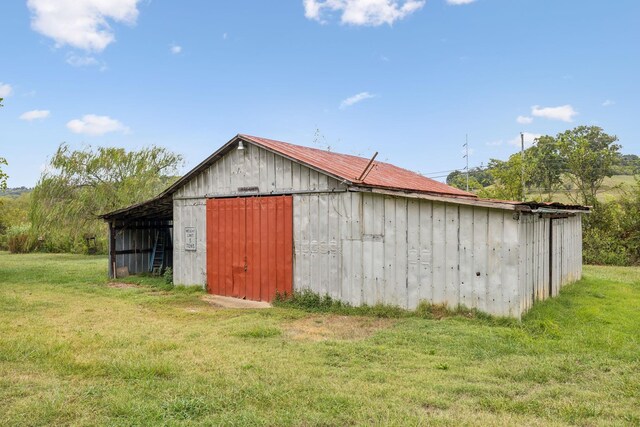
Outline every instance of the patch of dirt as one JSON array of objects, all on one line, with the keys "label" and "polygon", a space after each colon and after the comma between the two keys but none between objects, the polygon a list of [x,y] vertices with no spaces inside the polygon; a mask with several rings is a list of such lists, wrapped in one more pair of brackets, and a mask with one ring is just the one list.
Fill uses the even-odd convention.
[{"label": "patch of dirt", "polygon": [[116,282],[112,282],[107,284],[108,287],[113,288],[123,289],[134,288],[140,288],[140,286],[135,284],[129,283]]},{"label": "patch of dirt", "polygon": [[379,330],[388,328],[392,326],[396,323],[396,319],[387,319],[366,317],[329,315],[327,316],[315,316],[302,318],[289,323],[285,325],[285,335],[294,340],[320,341],[333,340],[357,340],[366,338],[372,335]]},{"label": "patch of dirt", "polygon": [[264,302],[247,300],[236,298],[208,294],[201,297],[202,300],[217,308],[237,308],[258,309],[271,308],[271,304]]}]

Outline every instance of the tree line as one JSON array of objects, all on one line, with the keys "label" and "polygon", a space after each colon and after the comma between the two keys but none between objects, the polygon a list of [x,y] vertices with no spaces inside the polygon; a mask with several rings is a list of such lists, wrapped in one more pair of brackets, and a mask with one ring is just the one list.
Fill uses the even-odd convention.
[{"label": "tree line", "polygon": [[[486,167],[469,169],[469,189],[481,197],[510,200],[560,201],[571,204],[578,204],[592,207],[591,213],[583,218],[584,257],[585,263],[627,265],[640,263],[640,182],[637,177],[640,172],[640,157],[632,154],[621,154],[617,136],[606,133],[598,126],[580,126],[553,136],[548,135],[537,138],[532,146],[520,153],[513,154],[506,160],[491,159]],[[616,175],[631,175],[636,177],[634,184],[629,187],[618,186],[616,194],[600,197],[605,179]],[[467,184],[466,173],[462,171],[454,171],[447,178],[448,184],[465,190]]]},{"label": "tree line", "polygon": [[33,191],[14,197],[5,196],[0,199],[3,208],[0,213],[0,249],[8,249],[15,253],[37,251],[86,253],[90,242],[95,242],[95,252],[105,253],[107,249],[107,226],[98,216],[154,197],[177,179],[178,170],[182,163],[182,156],[161,147],[153,146],[134,151],[110,147],[86,148],[74,151],[66,144],[61,144],[55,152]]},{"label": "tree line", "polygon": [[[9,249],[14,252],[26,252],[38,250],[57,252],[87,252],[90,239],[95,238],[97,253],[103,253],[107,251],[106,226],[99,215],[152,198],[175,181],[182,162],[182,156],[160,147],[153,146],[134,151],[110,147],[86,148],[74,151],[64,142],[55,152],[33,191],[15,196],[0,196],[0,249]],[[606,178],[615,175],[637,175],[640,171],[640,158],[635,155],[621,155],[617,137],[606,133],[599,127],[580,126],[553,136],[542,136],[522,154],[517,152],[506,160],[491,159],[487,167],[470,169],[469,174],[469,189],[482,197],[497,199],[518,200],[560,201],[592,206],[592,214],[584,216],[584,260],[589,263],[626,265],[640,263],[640,183],[619,191],[615,198],[604,200],[598,197]],[[447,177],[448,184],[465,189],[467,182],[465,173],[456,170]],[[4,186],[2,172],[0,168],[0,187]]]}]

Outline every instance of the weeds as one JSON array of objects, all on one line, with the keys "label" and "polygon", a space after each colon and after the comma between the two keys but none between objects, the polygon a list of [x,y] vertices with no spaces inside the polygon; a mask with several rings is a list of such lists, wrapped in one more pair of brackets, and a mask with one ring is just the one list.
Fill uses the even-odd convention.
[{"label": "weeds", "polygon": [[291,294],[277,294],[273,306],[285,308],[294,308],[315,313],[330,313],[342,315],[367,316],[382,318],[408,318],[415,317],[425,319],[441,320],[446,318],[457,317],[472,319],[477,319],[496,324],[505,325],[514,325],[518,322],[512,319],[495,317],[479,311],[461,306],[452,309],[443,304],[432,304],[423,300],[415,310],[406,310],[394,305],[383,304],[355,306],[333,298],[329,294],[321,295],[307,289]]}]

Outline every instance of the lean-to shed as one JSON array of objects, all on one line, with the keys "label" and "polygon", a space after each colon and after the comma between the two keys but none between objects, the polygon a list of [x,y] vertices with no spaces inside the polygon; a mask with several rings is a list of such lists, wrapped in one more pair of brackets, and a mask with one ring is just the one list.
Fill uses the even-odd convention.
[{"label": "lean-to shed", "polygon": [[245,135],[237,135],[160,195],[147,202],[103,215],[110,226],[110,276],[124,266],[132,273],[172,267],[175,284],[204,286],[211,293],[255,300],[272,300],[277,293],[291,293],[305,288],[354,305],[385,303],[412,309],[423,301],[455,307],[461,305],[496,315],[519,317],[537,301],[557,294],[562,286],[579,279],[582,271],[582,240],[581,215],[589,210],[580,206],[487,200],[387,163]]}]

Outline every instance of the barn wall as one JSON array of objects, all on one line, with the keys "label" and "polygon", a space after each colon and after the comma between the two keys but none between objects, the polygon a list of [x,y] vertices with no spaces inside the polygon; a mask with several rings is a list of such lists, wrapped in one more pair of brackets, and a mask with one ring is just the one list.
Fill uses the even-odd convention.
[{"label": "barn wall", "polygon": [[[174,283],[180,285],[196,285],[205,286],[206,280],[206,199],[196,199],[192,200],[174,200],[173,204],[174,214],[174,245],[173,254],[174,264],[173,271]],[[195,227],[196,231],[196,251],[185,251],[185,227]]]},{"label": "barn wall", "polygon": [[306,288],[322,294],[327,293],[333,297],[355,305],[383,303],[414,309],[421,300],[446,304],[453,309],[460,304],[498,315],[520,316],[518,280],[518,222],[510,211],[491,209],[368,193],[337,193],[339,194],[294,195],[294,289]]},{"label": "barn wall", "polygon": [[520,265],[519,269],[520,281],[520,306],[523,313],[530,309],[535,302],[558,294],[562,287],[580,279],[582,275],[582,236],[581,215],[552,219],[535,215],[522,215],[520,219]]},{"label": "barn wall", "polygon": [[337,189],[342,187],[339,181],[326,175],[292,161],[252,144],[245,144],[245,150],[232,149],[219,160],[189,181],[175,193],[174,198],[195,197],[203,197],[207,195],[228,195],[243,194],[237,190],[242,187],[258,187],[261,194],[267,194],[275,192],[321,190],[330,190]]},{"label": "barn wall", "polygon": [[[247,194],[237,190],[241,187],[258,187],[260,196],[273,193],[317,191],[321,192],[345,189],[345,186],[335,179],[261,148],[251,144],[245,144],[245,150],[232,149],[219,160],[189,181],[174,194],[174,222],[175,226],[174,259],[174,282],[183,285],[204,285],[206,281],[206,198],[212,196],[242,196]],[[185,227],[196,227],[197,241],[197,251],[185,251],[184,246]]]},{"label": "barn wall", "polygon": [[535,301],[539,301],[548,298],[550,286],[549,265],[550,236],[549,232],[550,222],[549,218],[542,218],[538,215],[522,215],[520,219],[520,266],[519,270],[520,284],[520,306],[523,313],[530,309]]},{"label": "barn wall", "polygon": [[[413,309],[423,300],[455,307],[461,305],[497,315],[520,317],[537,300],[549,295],[549,220],[527,215],[515,216],[513,211],[361,192],[346,192],[343,184],[330,177],[251,144],[247,144],[245,151],[232,150],[211,166],[188,182],[174,194],[174,281],[178,284],[203,286],[206,282],[206,198],[212,196],[238,196],[247,194],[237,190],[241,187],[257,187],[260,195],[288,192],[294,194],[294,289],[307,288],[356,305],[384,303]],[[578,279],[581,274],[581,242],[580,215],[564,219],[553,219],[554,278],[553,296],[565,284]],[[195,227],[197,238],[196,251],[185,251],[185,227]]]}]

